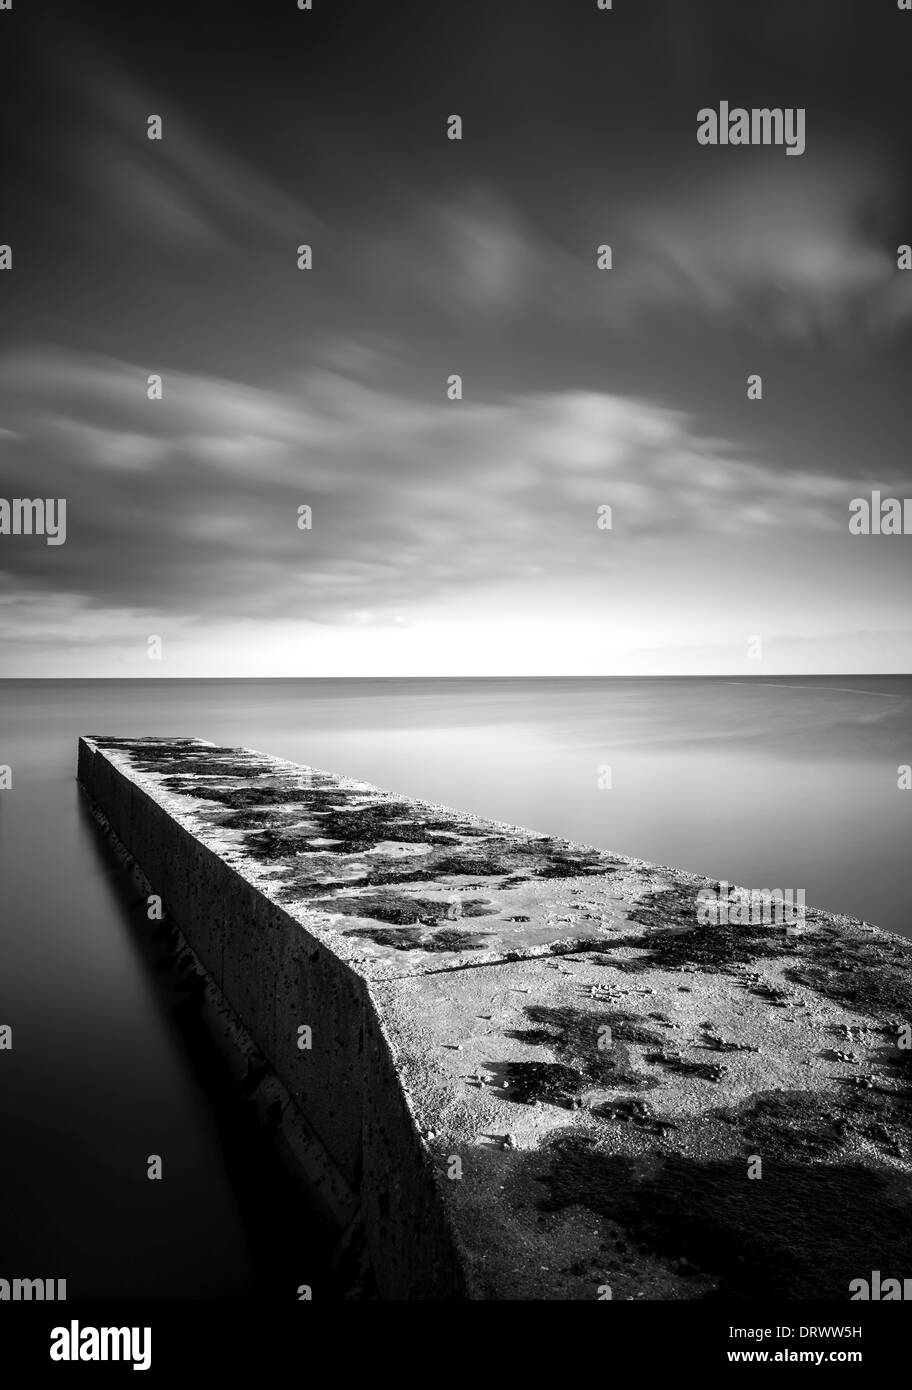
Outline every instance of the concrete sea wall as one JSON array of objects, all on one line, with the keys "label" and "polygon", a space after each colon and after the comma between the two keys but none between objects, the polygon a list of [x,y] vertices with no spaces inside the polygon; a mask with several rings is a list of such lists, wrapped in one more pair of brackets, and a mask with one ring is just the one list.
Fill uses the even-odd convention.
[{"label": "concrete sea wall", "polygon": [[697,918],[697,895],[710,881],[384,792],[353,779],[194,739],[83,737],[79,744],[79,781],[186,937],[204,970],[256,1044],[293,1118],[325,1165],[331,1202],[366,1245],[378,1295],[386,1299],[849,1298],[850,1283],[878,1271],[902,1279],[912,1246],[912,1105],[907,1028],[912,1016],[909,943],[864,924],[811,909],[797,930],[774,923],[705,924]]}]

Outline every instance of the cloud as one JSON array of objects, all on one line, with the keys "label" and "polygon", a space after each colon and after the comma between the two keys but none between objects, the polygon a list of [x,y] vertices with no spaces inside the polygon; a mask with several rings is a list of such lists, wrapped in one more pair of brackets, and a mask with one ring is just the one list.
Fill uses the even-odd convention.
[{"label": "cloud", "polygon": [[[270,391],[224,379],[165,372],[164,400],[148,402],[142,370],[124,362],[36,351],[1,364],[11,398],[6,413],[22,440],[8,443],[7,495],[42,495],[68,497],[68,544],[53,550],[5,541],[0,559],[30,593],[65,589],[83,604],[169,612],[191,619],[244,617],[361,623],[365,612],[383,617],[417,602],[441,601],[526,576],[525,583],[582,582],[621,563],[640,544],[662,544],[655,561],[666,569],[702,535],[767,537],[845,531],[848,484],[807,472],[779,473],[702,434],[685,414],[645,400],[579,391],[518,395],[480,404],[414,402],[324,370],[303,374]],[[611,546],[600,544],[596,508],[606,503],[614,509]],[[313,529],[298,529],[298,507],[306,502],[313,510]]]},{"label": "cloud", "polygon": [[391,284],[420,302],[458,318],[479,315],[484,319],[506,316],[525,307],[539,285],[538,275],[545,249],[538,243],[533,229],[503,195],[480,185],[443,198],[412,197],[405,199],[394,222],[360,241],[350,256],[372,284]]},{"label": "cloud", "polygon": [[[755,333],[799,340],[828,334],[836,344],[850,336],[895,333],[912,318],[912,276],[898,272],[896,249],[888,233],[893,224],[898,181],[879,155],[845,149],[835,155],[820,148],[799,160],[784,160],[780,151],[748,150],[737,165],[709,164],[683,182],[676,173],[664,178],[657,196],[615,189],[610,204],[582,189],[568,206],[559,240],[545,231],[542,216],[521,212],[505,192],[477,184],[446,196],[401,199],[395,217],[347,243],[345,257],[367,298],[394,293],[398,309],[410,303],[486,331],[492,322],[537,321],[541,329],[596,331],[618,337],[657,330],[663,319],[715,318]],[[600,272],[596,265],[598,244],[613,246],[613,270]],[[718,151],[700,151],[711,161]]]},{"label": "cloud", "polygon": [[687,191],[637,208],[624,218],[625,232],[633,249],[629,274],[621,268],[618,299],[627,312],[644,309],[657,313],[691,305],[705,312],[742,321],[759,330],[797,339],[818,334],[894,330],[912,317],[912,281],[897,270],[896,249],[887,238],[891,200],[891,179],[881,161],[873,156],[821,156],[809,161],[771,161],[757,150],[764,162],[751,169],[742,161],[736,174],[729,172],[692,184]]},{"label": "cloud", "polygon": [[[90,205],[82,210],[86,225],[94,227],[101,212],[107,221],[113,215],[131,237],[153,243],[159,251],[171,249],[187,252],[231,248],[273,239],[293,246],[315,235],[323,225],[301,198],[202,131],[198,116],[166,87],[134,79],[109,52],[88,44],[73,30],[68,41],[71,63],[64,80],[75,87],[80,113],[79,127],[63,135],[57,154],[59,164],[89,195]],[[162,117],[162,140],[147,139],[147,118],[153,114]]]}]

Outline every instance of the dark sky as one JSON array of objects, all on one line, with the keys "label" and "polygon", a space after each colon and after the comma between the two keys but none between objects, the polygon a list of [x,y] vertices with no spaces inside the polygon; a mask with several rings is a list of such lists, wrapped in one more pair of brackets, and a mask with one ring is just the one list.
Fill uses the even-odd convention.
[{"label": "dark sky", "polygon": [[[592,0],[313,2],[137,4],[17,0],[0,18],[0,241],[13,245],[13,271],[0,275],[0,469],[3,498],[67,497],[67,543],[0,535],[0,661],[6,674],[384,674],[912,670],[911,537],[850,537],[848,503],[858,495],[907,493],[912,275],[897,270],[896,246],[911,241],[912,17],[888,1],[620,0],[606,13]],[[698,146],[697,111],[720,104],[806,109],[806,149]],[[162,637],[163,660],[152,668],[146,653],[150,634]],[[313,270],[296,269],[298,243],[313,245]],[[763,401],[747,400],[748,374],[763,375]],[[464,140],[446,140],[449,114],[463,116]],[[163,375],[164,399],[146,399],[147,376]],[[597,271],[596,247],[611,244],[614,269]],[[146,140],[148,114],[162,115],[163,140]],[[463,375],[463,400],[446,399],[449,374]],[[612,531],[596,529],[598,505],[612,506]],[[297,529],[300,504],[313,507],[313,530]],[[746,657],[752,636],[763,637],[762,662]]]}]

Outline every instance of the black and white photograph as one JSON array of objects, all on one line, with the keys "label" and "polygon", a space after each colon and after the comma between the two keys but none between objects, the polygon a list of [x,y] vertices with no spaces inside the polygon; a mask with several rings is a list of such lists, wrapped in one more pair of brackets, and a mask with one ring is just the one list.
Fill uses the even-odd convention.
[{"label": "black and white photograph", "polygon": [[[228,1373],[266,1314],[294,1346],[332,1327],[336,1357],[370,1325],[358,1303],[609,1302],[582,1326],[635,1342],[641,1372],[688,1364],[696,1376],[752,1361],[875,1368],[900,1320],[878,1304],[912,1300],[912,0],[0,0],[0,1349],[13,1334],[27,1376],[155,1370],[173,1377],[181,1326],[221,1329],[197,1366]],[[278,1347],[258,1346],[259,1371],[279,1373]],[[472,1339],[472,1310],[444,1324]]]}]

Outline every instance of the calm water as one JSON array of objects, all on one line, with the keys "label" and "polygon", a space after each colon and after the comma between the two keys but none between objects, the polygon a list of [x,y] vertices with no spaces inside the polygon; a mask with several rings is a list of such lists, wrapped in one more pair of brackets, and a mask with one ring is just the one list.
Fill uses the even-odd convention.
[{"label": "calm water", "polygon": [[[0,1022],[14,1024],[14,1051],[1,1054],[0,1277],[67,1277],[71,1296],[246,1297],[319,1280],[326,1254],[315,1231],[281,1231],[281,1192],[230,1094],[230,1080],[185,1019],[136,895],[100,842],[73,781],[78,733],[191,735],[252,747],[509,822],[756,887],[805,888],[808,904],[844,911],[912,936],[908,871],[912,794],[897,789],[897,766],[912,762],[912,677],[770,680],[119,681],[0,682],[0,761],[13,769],[13,789],[0,792]],[[146,1181],[145,1156],[164,1155],[164,1182]],[[599,790],[600,768],[611,767],[611,790]]]}]

